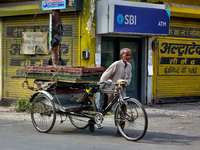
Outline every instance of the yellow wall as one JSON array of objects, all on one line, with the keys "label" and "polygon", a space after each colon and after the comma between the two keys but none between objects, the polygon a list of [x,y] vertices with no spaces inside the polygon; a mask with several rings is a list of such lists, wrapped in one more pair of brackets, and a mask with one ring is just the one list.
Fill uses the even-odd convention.
[{"label": "yellow wall", "polygon": [[[161,2],[175,3],[179,4],[192,5],[200,6],[200,1],[198,0],[162,0],[163,1]],[[158,3],[156,2],[162,1],[160,0],[147,0],[147,2]]]},{"label": "yellow wall", "polygon": [[[157,3],[162,2],[173,3],[182,4],[189,5],[193,5],[200,6],[200,1],[198,0],[145,0],[149,3]],[[141,2],[141,0],[128,0],[131,1]]]},{"label": "yellow wall", "polygon": [[[82,66],[95,66],[95,60],[96,42],[96,36],[95,38],[96,32],[96,0],[84,0],[83,3],[83,8],[80,17],[81,17],[80,20],[81,23],[80,28],[80,42],[79,65]],[[81,55],[82,51],[88,51],[90,55],[91,56],[87,59],[83,59]]]}]

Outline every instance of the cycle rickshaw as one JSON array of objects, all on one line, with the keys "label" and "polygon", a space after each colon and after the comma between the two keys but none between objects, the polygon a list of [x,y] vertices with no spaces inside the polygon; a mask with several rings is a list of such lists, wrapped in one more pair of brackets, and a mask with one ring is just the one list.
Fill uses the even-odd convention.
[{"label": "cycle rickshaw", "polygon": [[[103,124],[104,117],[114,104],[117,104],[115,108],[114,115],[114,121],[122,136],[126,138],[127,140],[136,141],[142,138],[145,134],[147,130],[148,124],[148,119],[147,114],[144,108],[140,102],[134,98],[128,97],[123,98],[121,90],[124,83],[125,85],[125,80],[119,80],[118,82],[114,83],[110,80],[99,83],[73,83],[59,82],[57,77],[57,80],[48,80],[49,81],[35,79],[34,86],[30,86],[27,84],[27,88],[37,91],[30,97],[30,102],[32,103],[31,110],[31,116],[32,122],[34,126],[39,132],[46,133],[50,131],[54,126],[56,119],[58,113],[61,117],[61,122],[66,121],[62,119],[63,116],[68,117],[70,121],[76,128],[81,129],[89,128],[93,132],[91,128],[94,124],[99,130],[103,127],[102,122]],[[95,102],[94,96],[97,92],[109,94],[113,94],[116,96],[109,105],[104,109],[98,108]],[[114,91],[100,90],[100,84],[106,84],[104,85],[114,84],[116,88]],[[30,71],[33,67],[30,67],[25,75],[29,74],[31,79],[32,78]],[[52,79],[53,79],[60,70],[62,70],[60,67],[57,72],[54,72]],[[46,70],[51,70],[52,68],[45,67]],[[45,76],[45,80],[49,77]],[[69,70],[69,68],[66,69]]]}]

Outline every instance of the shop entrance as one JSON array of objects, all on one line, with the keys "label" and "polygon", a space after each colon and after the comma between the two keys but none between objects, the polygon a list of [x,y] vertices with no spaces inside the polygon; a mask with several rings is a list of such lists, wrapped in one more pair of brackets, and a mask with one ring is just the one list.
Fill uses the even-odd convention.
[{"label": "shop entrance", "polygon": [[130,62],[132,66],[132,78],[131,83],[128,87],[127,85],[127,95],[140,100],[140,96],[141,94],[139,89],[141,88],[141,57],[142,39],[140,38],[130,38],[118,37],[114,37],[102,36],[101,41],[101,66],[107,68],[115,61],[121,59],[119,53],[120,53],[120,49],[124,48],[128,48],[131,49],[132,53],[132,56]]}]

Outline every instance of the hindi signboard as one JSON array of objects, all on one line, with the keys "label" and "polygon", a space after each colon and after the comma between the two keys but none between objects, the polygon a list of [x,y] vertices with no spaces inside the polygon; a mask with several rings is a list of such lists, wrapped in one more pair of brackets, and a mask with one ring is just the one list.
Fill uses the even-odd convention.
[{"label": "hindi signboard", "polygon": [[176,75],[200,75],[200,40],[198,39],[183,39],[169,38],[165,37],[167,38],[159,38],[159,64],[158,68],[159,70],[158,74],[161,75],[169,76]]},{"label": "hindi signboard", "polygon": [[48,54],[47,45],[47,38],[48,32],[22,32],[22,36],[21,49],[20,53],[23,54],[31,55],[40,54]]},{"label": "hindi signboard", "polygon": [[66,9],[66,0],[42,0],[42,10],[51,10],[62,9]]}]

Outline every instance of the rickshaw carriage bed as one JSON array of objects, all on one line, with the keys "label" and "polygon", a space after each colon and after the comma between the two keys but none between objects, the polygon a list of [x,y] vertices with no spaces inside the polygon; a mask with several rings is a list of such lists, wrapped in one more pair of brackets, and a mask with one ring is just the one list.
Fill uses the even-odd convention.
[{"label": "rickshaw carriage bed", "polygon": [[51,80],[64,82],[79,83],[98,82],[100,77],[104,70],[104,68],[102,67],[87,67],[83,66],[77,67],[57,66],[26,66],[24,75],[16,75],[11,77],[14,78],[25,78],[29,79],[46,80]]}]

